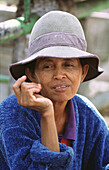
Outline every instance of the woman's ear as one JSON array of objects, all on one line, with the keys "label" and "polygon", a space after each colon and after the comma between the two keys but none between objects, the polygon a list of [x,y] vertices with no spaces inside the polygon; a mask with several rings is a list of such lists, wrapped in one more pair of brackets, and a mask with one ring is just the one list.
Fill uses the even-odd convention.
[{"label": "woman's ear", "polygon": [[26,68],[25,71],[26,76],[28,77],[31,82],[35,82],[35,78],[33,73],[31,72],[29,68]]},{"label": "woman's ear", "polygon": [[85,64],[82,68],[82,73],[81,82],[83,82],[87,74],[89,69],[89,65],[87,64]]}]

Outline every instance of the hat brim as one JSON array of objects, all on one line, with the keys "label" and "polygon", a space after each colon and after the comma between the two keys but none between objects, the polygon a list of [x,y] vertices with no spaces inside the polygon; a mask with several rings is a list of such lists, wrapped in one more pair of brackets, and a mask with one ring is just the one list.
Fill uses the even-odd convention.
[{"label": "hat brim", "polygon": [[25,75],[25,64],[29,63],[37,59],[38,58],[46,57],[61,58],[67,59],[70,58],[90,58],[94,59],[95,65],[96,66],[92,65],[92,67],[90,64],[89,70],[85,79],[83,80],[86,81],[90,80],[100,75],[103,71],[104,70],[99,67],[98,66],[99,62],[99,58],[95,55],[87,52],[85,51],[80,50],[76,48],[67,46],[50,46],[52,47],[45,48],[25,59],[19,62],[12,64],[11,64],[9,69],[10,69],[11,74],[15,80],[16,80],[22,76]]}]

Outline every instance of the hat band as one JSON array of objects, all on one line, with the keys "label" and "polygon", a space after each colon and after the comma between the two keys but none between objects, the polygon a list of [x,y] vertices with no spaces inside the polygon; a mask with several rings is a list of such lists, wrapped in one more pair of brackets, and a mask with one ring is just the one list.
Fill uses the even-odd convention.
[{"label": "hat band", "polygon": [[76,48],[80,50],[86,51],[87,44],[85,40],[79,37],[78,36],[71,33],[61,32],[54,32],[50,33],[44,34],[38,37],[32,41],[29,47],[29,56],[30,56],[43,49],[48,47],[55,46],[67,46]]}]

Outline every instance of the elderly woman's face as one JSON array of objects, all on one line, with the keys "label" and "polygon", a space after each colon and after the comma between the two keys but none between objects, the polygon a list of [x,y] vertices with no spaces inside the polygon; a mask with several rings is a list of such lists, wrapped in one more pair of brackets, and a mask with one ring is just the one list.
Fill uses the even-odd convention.
[{"label": "elderly woman's face", "polygon": [[76,93],[79,87],[80,83],[81,82],[82,82],[86,74],[84,74],[84,71],[81,66],[79,59],[64,59],[54,58],[50,58],[46,57],[48,58],[43,58],[37,59],[36,63],[35,72],[35,77],[34,81],[37,83],[41,83],[42,88],[41,93],[44,97],[47,97],[53,101],[59,101],[59,102],[63,101],[67,101],[73,97]]}]

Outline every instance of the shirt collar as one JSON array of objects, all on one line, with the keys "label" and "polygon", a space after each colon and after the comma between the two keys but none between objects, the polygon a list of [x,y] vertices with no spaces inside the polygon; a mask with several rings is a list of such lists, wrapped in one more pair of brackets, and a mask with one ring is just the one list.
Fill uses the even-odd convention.
[{"label": "shirt collar", "polygon": [[66,126],[64,135],[59,135],[59,138],[69,139],[72,140],[76,140],[76,120],[75,116],[74,105],[72,100],[69,100],[68,103],[68,107],[67,105],[68,109],[68,119],[66,123]]}]

